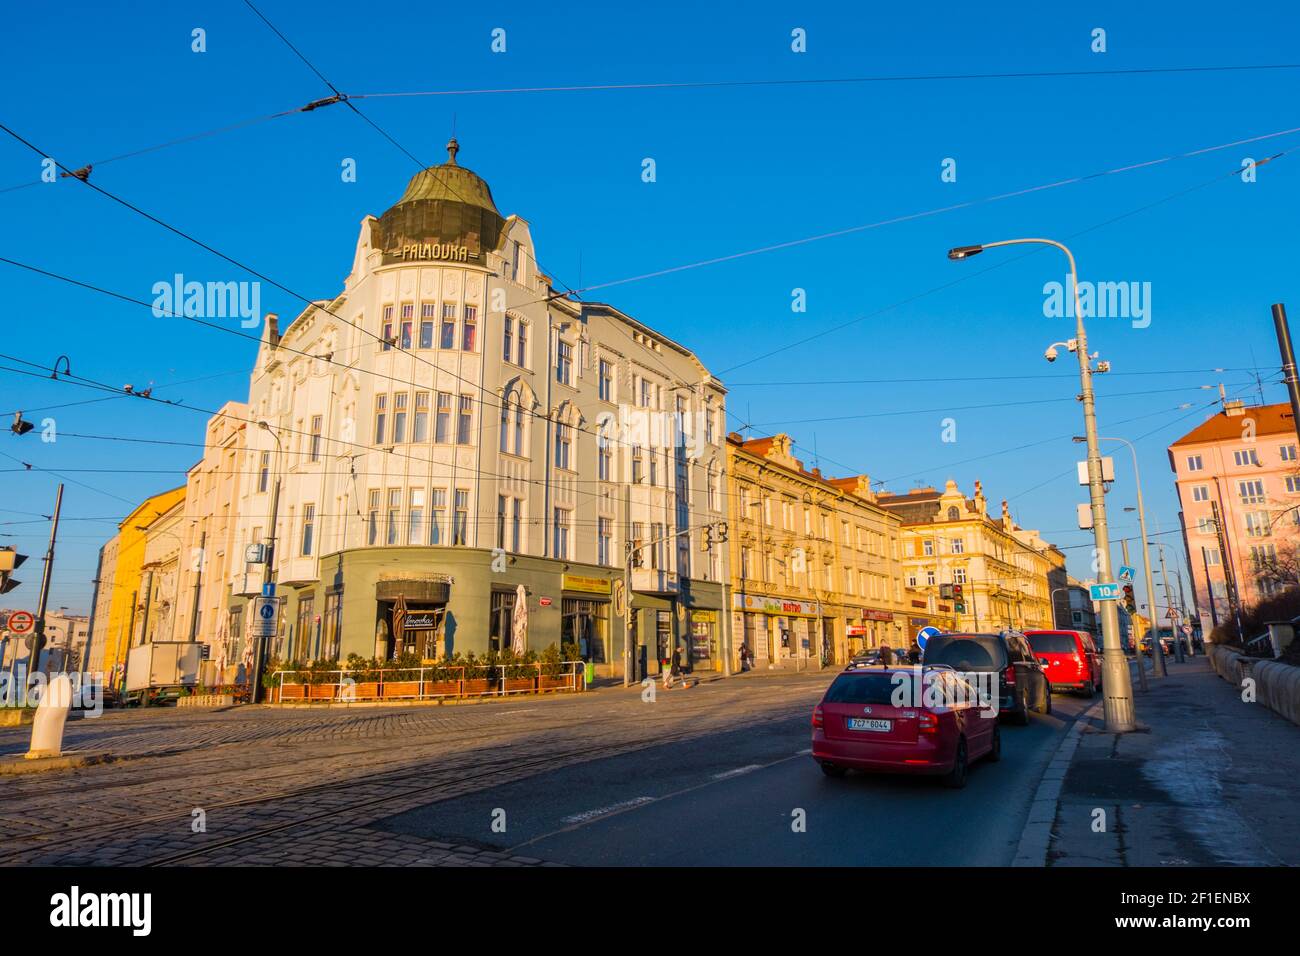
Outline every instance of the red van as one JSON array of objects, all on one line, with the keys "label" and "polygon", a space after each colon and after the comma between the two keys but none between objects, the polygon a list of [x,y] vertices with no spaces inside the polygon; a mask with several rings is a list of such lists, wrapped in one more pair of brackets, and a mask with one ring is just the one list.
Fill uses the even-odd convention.
[{"label": "red van", "polygon": [[1070,630],[1030,630],[1024,632],[1035,655],[1043,665],[1054,689],[1058,688],[1078,690],[1088,697],[1094,696],[1102,681],[1102,660],[1093,636],[1085,632]]},{"label": "red van", "polygon": [[968,765],[986,755],[992,763],[1000,759],[1001,742],[996,704],[981,704],[974,687],[949,667],[851,666],[833,681],[812,714],[812,756],[827,776],[842,777],[849,770],[942,775],[944,784],[954,788],[965,787]]}]

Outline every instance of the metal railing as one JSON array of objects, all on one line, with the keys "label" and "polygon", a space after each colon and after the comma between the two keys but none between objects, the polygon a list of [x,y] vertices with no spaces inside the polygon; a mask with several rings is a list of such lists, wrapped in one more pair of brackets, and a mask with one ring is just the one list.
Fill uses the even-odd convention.
[{"label": "metal railing", "polygon": [[437,665],[415,668],[405,667],[325,670],[277,670],[272,675],[277,703],[306,702],[408,701],[453,698],[489,697],[552,692],[582,692],[585,688],[585,663],[581,661],[563,661],[556,664],[537,663],[485,666],[481,667]]}]

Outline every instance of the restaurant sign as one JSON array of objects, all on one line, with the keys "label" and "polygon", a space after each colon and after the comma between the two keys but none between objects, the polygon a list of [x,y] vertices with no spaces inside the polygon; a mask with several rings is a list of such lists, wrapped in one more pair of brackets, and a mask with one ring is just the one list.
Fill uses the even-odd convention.
[{"label": "restaurant sign", "polygon": [[611,592],[611,582],[607,579],[598,577],[568,574],[563,574],[562,579],[562,590],[609,595]]},{"label": "restaurant sign", "polygon": [[817,616],[816,605],[809,602],[773,598],[761,596],[736,594],[733,598],[734,607],[742,610],[755,611],[772,614],[799,616]]},{"label": "restaurant sign", "polygon": [[437,626],[437,622],[436,615],[430,612],[414,612],[408,614],[403,621],[403,630],[434,630]]}]

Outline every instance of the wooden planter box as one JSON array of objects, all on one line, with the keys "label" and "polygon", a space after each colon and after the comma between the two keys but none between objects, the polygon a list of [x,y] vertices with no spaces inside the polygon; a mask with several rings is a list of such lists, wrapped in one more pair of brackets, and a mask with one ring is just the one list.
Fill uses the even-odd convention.
[{"label": "wooden planter box", "polygon": [[279,701],[300,700],[306,699],[307,685],[297,684],[285,684],[282,688],[278,688],[279,697]]},{"label": "wooden planter box", "polygon": [[461,693],[467,695],[483,695],[493,692],[495,682],[484,678],[480,679],[468,679],[460,682],[461,688]]},{"label": "wooden planter box", "polygon": [[423,686],[423,694],[426,696],[457,696],[461,693],[460,686],[460,682],[456,680],[451,680],[447,681],[426,681]]},{"label": "wooden planter box", "polygon": [[553,676],[541,675],[539,687],[540,691],[557,690],[564,690],[571,689],[572,685],[572,678],[565,676]]},{"label": "wooden planter box", "polygon": [[357,700],[369,700],[378,699],[380,695],[380,685],[378,681],[367,681],[365,682],[357,682],[351,687],[353,694],[352,699]]},{"label": "wooden planter box", "polygon": [[414,698],[420,696],[420,681],[395,681],[383,683],[382,694],[384,699],[395,698]]},{"label": "wooden planter box", "polygon": [[319,684],[307,685],[309,700],[333,700],[337,692],[338,685],[332,684]]},{"label": "wooden planter box", "polygon": [[[269,703],[279,703],[280,699],[279,694],[280,688],[275,686],[264,689],[264,702]],[[233,695],[224,695],[229,697],[233,704]],[[190,706],[205,706],[196,704]]]},{"label": "wooden planter box", "polygon": [[533,677],[525,677],[521,678],[505,678],[503,691],[507,693],[532,692],[536,690],[536,679]]}]

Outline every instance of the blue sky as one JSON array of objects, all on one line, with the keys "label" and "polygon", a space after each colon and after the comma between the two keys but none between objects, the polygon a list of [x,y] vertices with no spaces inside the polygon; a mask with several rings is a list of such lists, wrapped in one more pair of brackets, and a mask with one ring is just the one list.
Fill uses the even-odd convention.
[{"label": "blue sky", "polygon": [[[1288,299],[1300,314],[1294,255],[1300,152],[1260,169],[1257,183],[1214,177],[1300,142],[1297,134],[592,292],[689,346],[731,386],[730,409],[759,434],[785,429],[833,475],[862,470],[898,492],[914,484],[981,479],[993,503],[1008,496],[1018,521],[1069,548],[1072,572],[1088,575],[1088,534],[1074,530],[1073,433],[1080,428],[1075,365],[1041,360],[1046,345],[1072,335],[1072,320],[1043,317],[1043,284],[1065,276],[1060,255],[997,249],[967,263],[948,262],[949,246],[1031,234],[1066,240],[1078,256],[1082,280],[1151,282],[1151,326],[1095,318],[1090,343],[1120,374],[1098,380],[1101,430],[1138,441],[1150,510],[1166,531],[1177,526],[1166,444],[1203,418],[1218,383],[1257,399],[1250,369],[1275,382],[1277,361],[1268,305]],[[464,163],[489,181],[499,208],[531,221],[542,266],[568,287],[593,285],[1296,127],[1298,70],[379,98],[357,104],[411,153],[437,164],[454,123]],[[1294,62],[1295,4],[1268,1],[1236,14],[1216,3],[911,6],[748,4],[715,11],[687,4],[464,7],[410,4],[371,9],[351,3],[262,0],[258,7],[340,88],[349,93],[570,85],[1255,65]],[[10,12],[0,48],[6,67],[0,120],[70,167],[305,104],[330,92],[241,2],[20,6]],[[311,298],[336,294],[347,271],[360,219],[391,206],[414,171],[413,162],[343,106],[331,106],[95,167],[92,181]],[[208,409],[245,396],[254,344],[0,265],[8,315],[2,352],[46,365],[65,353],[80,376],[142,386]],[[64,436],[54,443],[0,436],[0,452],[91,485],[68,484],[51,606],[88,610],[97,549],[133,501],[181,482],[198,449],[67,437],[69,433],[201,442],[203,416],[129,398],[50,410]],[[140,298],[177,272],[204,282],[251,277],[70,180],[0,192],[0,254]],[[57,477],[0,458],[0,540],[34,556],[9,604],[33,605]],[[103,397],[67,385],[0,371],[0,413]],[[0,135],[0,189],[39,178],[39,157]],[[1121,449],[1111,507],[1132,503],[1131,466]],[[262,308],[292,317],[301,303],[263,284]],[[808,53],[790,52],[792,28],[806,28]],[[1092,28],[1107,30],[1107,53],[1090,52]],[[192,28],[207,30],[207,53],[191,52]],[[506,54],[491,53],[491,30],[506,29]],[[807,312],[790,311],[793,288],[807,290]],[[943,159],[957,160],[957,182],[940,181]],[[656,159],[657,182],[641,182],[643,158]],[[356,159],[357,182],[341,181],[342,159]],[[957,419],[957,442],[941,441],[946,417]],[[1135,522],[1119,513],[1116,535],[1136,535]],[[1264,384],[1265,401],[1285,400],[1281,386]],[[782,346],[844,325],[804,346]]]}]

